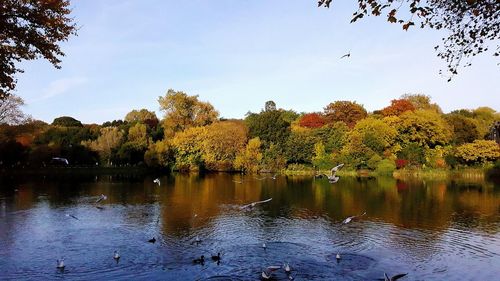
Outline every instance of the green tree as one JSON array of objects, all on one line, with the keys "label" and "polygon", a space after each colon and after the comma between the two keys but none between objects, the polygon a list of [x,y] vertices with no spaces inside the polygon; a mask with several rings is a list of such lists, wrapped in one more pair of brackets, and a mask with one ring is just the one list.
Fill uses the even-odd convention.
[{"label": "green tree", "polygon": [[270,172],[274,172],[279,171],[285,168],[286,164],[286,160],[284,156],[283,157],[282,149],[280,149],[277,145],[273,144],[270,145],[270,146],[263,151],[262,156],[261,167],[261,171]]},{"label": "green tree", "polygon": [[410,143],[405,144],[402,148],[398,153],[398,159],[402,159],[408,162],[408,165],[413,166],[420,166],[426,162],[425,155],[425,151],[423,147],[419,144],[414,142],[410,142]]},{"label": "green tree", "polygon": [[83,126],[81,122],[78,120],[72,117],[67,116],[63,116],[61,117],[55,118],[52,124],[54,126],[73,127],[81,127]]},{"label": "green tree", "polygon": [[177,92],[171,89],[170,88],[164,97],[159,97],[158,101],[160,105],[160,109],[165,113],[164,118],[162,121],[164,130],[166,136],[173,136],[176,132],[185,130],[191,127],[202,126],[208,125],[217,120],[219,114],[210,103],[199,101],[197,96],[190,96],[183,92]]},{"label": "green tree", "polygon": [[246,148],[241,151],[237,156],[235,160],[235,167],[245,172],[254,173],[258,171],[262,160],[263,156],[261,152],[261,140],[257,137],[250,140],[246,146]]},{"label": "green tree", "polygon": [[451,113],[444,116],[446,120],[450,125],[453,129],[453,135],[452,142],[456,145],[458,145],[471,142],[479,138],[480,136],[479,132],[477,128],[477,123],[473,118],[465,117],[464,115],[453,113],[455,114]]},{"label": "green tree", "polygon": [[324,108],[324,116],[328,123],[332,123],[341,121],[345,123],[349,128],[353,128],[356,123],[363,118],[367,117],[367,112],[365,108],[361,105],[355,102],[347,101],[336,101],[331,103]]},{"label": "green tree", "polygon": [[308,132],[304,132],[300,133],[295,132],[290,135],[285,146],[285,154],[287,163],[311,163],[311,159],[313,155],[314,149],[314,144],[316,143],[317,139]]},{"label": "green tree", "polygon": [[321,141],[314,144],[314,155],[312,158],[312,164],[320,170],[331,169],[334,165],[332,156],[325,151],[325,147]]},{"label": "green tree", "polygon": [[316,129],[312,131],[312,134],[325,145],[325,149],[327,153],[335,152],[339,152],[344,145],[346,141],[346,137],[345,136],[349,130],[348,126],[343,122],[335,122],[337,123],[329,124],[320,128]]},{"label": "green tree", "polygon": [[24,60],[33,60],[42,57],[50,62],[55,68],[60,68],[60,61],[59,56],[65,56],[58,44],[68,39],[70,35],[76,34],[76,27],[70,14],[69,0],[36,1],[2,0],[0,7],[0,70],[0,100],[6,98],[15,87],[16,83],[15,74],[24,71],[15,65]]},{"label": "green tree", "polygon": [[246,115],[245,122],[249,129],[249,136],[252,138],[258,137],[262,142],[265,148],[267,148],[273,143],[279,147],[284,148],[289,135],[291,134],[290,122],[284,120],[283,116],[285,111],[277,110],[271,111],[263,111],[257,114],[255,113],[250,113]]}]

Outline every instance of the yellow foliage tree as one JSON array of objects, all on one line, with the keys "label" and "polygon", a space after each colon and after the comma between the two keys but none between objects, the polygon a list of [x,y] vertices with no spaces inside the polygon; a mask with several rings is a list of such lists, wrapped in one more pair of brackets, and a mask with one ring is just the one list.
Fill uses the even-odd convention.
[{"label": "yellow foliage tree", "polygon": [[235,167],[242,170],[242,171],[254,173],[258,171],[263,156],[262,155],[260,147],[261,147],[261,140],[257,137],[250,140],[247,145],[246,148],[241,151],[239,155],[237,155],[235,162]]},{"label": "yellow foliage tree", "polygon": [[485,163],[489,161],[495,161],[500,159],[500,147],[495,141],[487,140],[476,140],[471,143],[467,143],[457,147],[455,152],[455,156],[462,162],[468,164],[478,164]]}]

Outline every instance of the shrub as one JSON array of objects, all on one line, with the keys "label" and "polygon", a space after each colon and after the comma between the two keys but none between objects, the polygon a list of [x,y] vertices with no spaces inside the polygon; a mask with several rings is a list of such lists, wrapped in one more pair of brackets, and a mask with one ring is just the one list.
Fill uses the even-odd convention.
[{"label": "shrub", "polygon": [[393,161],[392,161],[388,159],[384,159],[379,162],[375,171],[380,175],[392,175],[392,174],[396,168],[396,166]]}]

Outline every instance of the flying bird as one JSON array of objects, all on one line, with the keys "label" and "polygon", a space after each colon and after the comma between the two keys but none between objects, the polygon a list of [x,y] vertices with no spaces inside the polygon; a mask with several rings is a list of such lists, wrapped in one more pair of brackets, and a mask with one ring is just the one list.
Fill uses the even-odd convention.
[{"label": "flying bird", "polygon": [[265,280],[269,280],[271,277],[272,272],[271,274],[271,272],[267,270],[263,270],[261,274],[262,279]]},{"label": "flying bird", "polygon": [[331,175],[322,174],[326,177],[327,177],[330,183],[336,183],[339,179],[340,178],[336,176],[336,172],[345,165],[343,163],[336,166],[331,169]]},{"label": "flying bird", "polygon": [[159,186],[160,186],[160,182],[159,178],[157,178],[152,181],[157,184]]},{"label": "flying bird", "polygon": [[101,196],[97,199],[95,203],[98,203],[104,200],[107,200],[107,196],[103,194],[101,194]]},{"label": "flying bird", "polygon": [[345,224],[347,224],[356,219],[367,214],[366,213],[365,211],[364,213],[360,215],[347,217],[348,218],[344,219],[342,223]]},{"label": "flying bird", "polygon": [[252,208],[256,206],[258,204],[266,203],[271,201],[273,199],[271,198],[268,199],[260,201],[253,202],[249,204],[241,206],[240,209]]},{"label": "flying bird", "polygon": [[351,54],[350,55],[350,50],[348,53],[340,57],[340,59],[345,58],[349,58]]}]

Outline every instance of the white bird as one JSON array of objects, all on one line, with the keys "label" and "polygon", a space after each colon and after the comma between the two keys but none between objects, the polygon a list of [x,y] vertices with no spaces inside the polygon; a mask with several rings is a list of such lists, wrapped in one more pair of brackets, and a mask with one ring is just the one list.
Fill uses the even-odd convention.
[{"label": "white bird", "polygon": [[262,246],[265,251],[267,247],[265,242],[264,244],[263,242]]},{"label": "white bird", "polygon": [[402,274],[398,274],[391,277],[389,277],[385,272],[384,274],[384,281],[396,281],[396,280],[401,278],[407,275],[409,273]]},{"label": "white bird", "polygon": [[258,204],[270,202],[273,199],[271,198],[268,199],[260,201],[253,202],[249,204],[241,206],[240,209],[252,208],[256,206]]},{"label": "white bird", "polygon": [[196,236],[195,241],[195,243],[198,243],[196,244],[201,243],[201,241],[199,237],[200,236]]},{"label": "white bird", "polygon": [[266,272],[268,271],[263,270],[261,274],[262,279],[267,280],[271,278],[271,272]]},{"label": "white bird", "polygon": [[113,259],[114,258],[116,260],[120,259],[120,255],[119,255],[118,251],[114,251]]},{"label": "white bird", "polygon": [[340,178],[336,176],[336,172],[345,165],[343,163],[336,166],[331,169],[331,175],[328,175],[324,174],[328,179],[330,183],[336,183],[339,179]]},{"label": "white bird", "polygon": [[337,261],[339,261],[341,258],[340,254],[338,252],[336,256]]},{"label": "white bird", "polygon": [[277,174],[274,174],[271,178],[271,179],[276,180]]},{"label": "white bird", "polygon": [[356,219],[367,214],[366,213],[365,211],[364,213],[360,215],[347,217],[342,223],[345,224],[349,223],[355,219]]},{"label": "white bird", "polygon": [[95,203],[98,203],[104,200],[107,200],[107,196],[103,194],[101,194],[101,196],[97,199]]},{"label": "white bird", "polygon": [[291,270],[289,264],[288,263],[284,263],[283,267],[286,273],[290,273]]},{"label": "white bird", "polygon": [[157,184],[159,185],[157,186],[160,186],[160,182],[159,178],[157,178],[152,181]]},{"label": "white bird", "polygon": [[57,268],[59,269],[63,269],[65,268],[64,259],[62,258],[59,260],[58,258],[57,263]]}]

